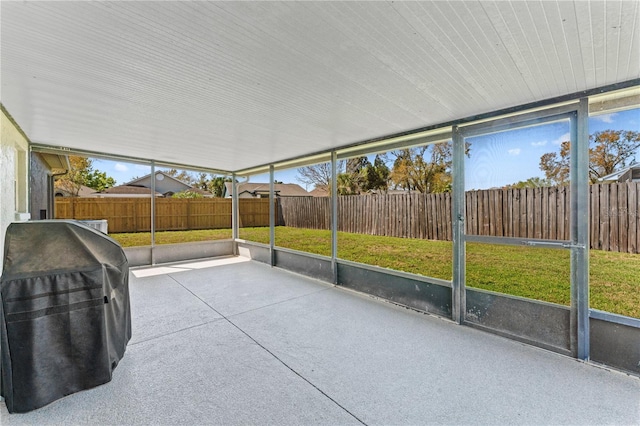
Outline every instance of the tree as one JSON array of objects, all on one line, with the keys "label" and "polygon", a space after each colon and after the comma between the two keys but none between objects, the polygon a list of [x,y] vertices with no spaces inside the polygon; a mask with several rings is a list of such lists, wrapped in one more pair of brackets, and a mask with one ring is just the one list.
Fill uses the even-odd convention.
[{"label": "tree", "polygon": [[[599,178],[612,173],[624,167],[635,159],[636,152],[640,147],[640,132],[619,130],[604,130],[591,135],[589,139],[590,143],[589,152],[589,176],[591,183],[597,182]],[[552,152],[543,154],[540,159],[540,169],[545,173],[545,177],[554,184],[561,185],[568,183],[570,172],[570,141],[562,141],[559,152]]]},{"label": "tree", "polygon": [[364,177],[363,190],[366,191],[378,190],[387,191],[389,182],[390,170],[380,155],[376,155],[373,164],[368,164],[363,171]]},{"label": "tree", "polygon": [[[166,174],[186,184],[191,185],[197,182],[197,178],[187,171],[183,170],[178,171],[177,169],[172,169],[163,172]],[[203,173],[199,174],[202,175]]]},{"label": "tree", "polygon": [[185,190],[173,194],[170,198],[178,198],[182,199],[193,198],[203,198],[203,195],[195,191],[189,190]]},{"label": "tree", "polygon": [[96,191],[101,192],[111,187],[115,186],[116,182],[113,178],[106,175],[106,172],[102,172],[98,170],[93,170],[85,176],[85,186],[89,187],[96,190]]},{"label": "tree", "polygon": [[200,173],[195,181],[191,183],[192,186],[212,193],[214,197],[222,197],[224,194],[225,182],[230,182],[233,180],[229,177],[219,176],[214,174]]},{"label": "tree", "polygon": [[598,178],[608,175],[622,168],[635,161],[636,152],[640,147],[640,132],[605,130],[606,131],[597,132],[590,136],[589,163],[589,170],[592,183],[597,181]]},{"label": "tree", "polygon": [[[451,172],[453,148],[450,142],[442,143],[391,151],[390,156],[395,157],[389,177],[391,181],[396,187],[411,191],[415,191],[423,193],[434,193],[447,192],[451,190],[452,178]],[[470,147],[468,143],[466,149],[468,155]]]},{"label": "tree", "polygon": [[364,169],[371,164],[366,156],[356,157],[350,158],[346,160],[346,172],[352,175],[356,175],[360,173]]},{"label": "tree", "polygon": [[376,155],[373,165],[366,156],[357,157],[351,158],[346,161],[346,171],[338,175],[338,193],[341,195],[350,195],[359,194],[374,190],[381,190],[386,191],[388,188],[389,176],[390,172],[381,155]]},{"label": "tree", "polygon": [[93,168],[93,160],[87,157],[73,156],[69,156],[70,168],[66,174],[59,177],[56,182],[56,186],[71,192],[73,196],[77,196],[82,186],[86,186],[100,192],[108,188],[115,186],[116,182],[113,178],[106,175],[106,172],[102,172]]},{"label": "tree", "polygon": [[524,181],[520,181],[514,184],[507,185],[503,188],[508,189],[514,189],[533,188],[537,188],[553,186],[553,183],[548,179],[537,177],[532,177]]},{"label": "tree", "polygon": [[228,177],[216,176],[210,182],[209,191],[213,193],[215,197],[223,197],[224,193],[225,186],[225,182],[232,182],[232,179]]},{"label": "tree", "polygon": [[338,195],[355,195],[359,194],[359,183],[357,180],[357,175],[355,174],[345,172],[337,175],[337,191]]},{"label": "tree", "polygon": [[[331,163],[327,162],[308,166],[301,167],[297,169],[298,176],[296,178],[297,181],[308,187],[311,186],[321,188],[331,188]],[[339,161],[336,168],[340,171],[343,167],[344,162]]]},{"label": "tree", "polygon": [[70,192],[72,196],[78,196],[79,190],[84,184],[84,176],[87,170],[91,168],[91,160],[85,157],[69,156],[69,160],[70,168],[67,173],[57,178],[55,185],[57,188],[61,188]]},{"label": "tree", "polygon": [[563,141],[561,144],[559,153],[553,152],[543,154],[540,159],[540,168],[545,174],[546,179],[550,181],[555,185],[564,185],[568,183],[570,170],[570,141]]},{"label": "tree", "polygon": [[339,195],[356,195],[366,191],[366,168],[372,165],[366,156],[360,156],[347,159],[344,173],[339,174],[337,183]]}]

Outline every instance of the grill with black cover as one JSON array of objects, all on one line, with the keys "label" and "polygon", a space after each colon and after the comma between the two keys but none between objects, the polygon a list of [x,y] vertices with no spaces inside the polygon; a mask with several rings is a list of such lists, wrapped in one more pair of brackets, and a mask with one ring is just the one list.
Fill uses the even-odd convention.
[{"label": "grill with black cover", "polygon": [[1,389],[9,412],[25,412],[36,409],[67,395],[109,382],[113,371],[122,358],[131,335],[131,320],[128,281],[128,262],[120,245],[108,236],[78,222],[51,220],[10,224],[6,232],[3,271],[0,280],[0,303]]}]

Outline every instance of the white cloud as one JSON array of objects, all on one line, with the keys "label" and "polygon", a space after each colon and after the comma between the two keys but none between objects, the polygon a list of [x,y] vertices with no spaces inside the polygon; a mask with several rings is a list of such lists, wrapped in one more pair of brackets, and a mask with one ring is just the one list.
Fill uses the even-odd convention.
[{"label": "white cloud", "polygon": [[535,142],[533,142],[530,144],[535,147],[545,146],[547,143],[547,141],[545,140],[541,141]]},{"label": "white cloud", "polygon": [[521,149],[520,148],[517,148],[513,149],[509,149],[508,152],[509,155],[513,155],[516,156],[520,154],[521,153]]},{"label": "white cloud", "polygon": [[120,163],[116,163],[115,167],[114,165],[115,170],[120,172],[124,172],[128,171],[128,167],[125,165]]},{"label": "white cloud", "polygon": [[553,145],[561,145],[562,142],[571,140],[570,139],[570,133],[568,132],[562,135],[557,139],[552,142]]},{"label": "white cloud", "polygon": [[612,119],[618,114],[614,113],[609,113],[611,114],[604,114],[591,117],[595,120],[602,121],[600,122],[607,123],[613,123],[614,120]]}]

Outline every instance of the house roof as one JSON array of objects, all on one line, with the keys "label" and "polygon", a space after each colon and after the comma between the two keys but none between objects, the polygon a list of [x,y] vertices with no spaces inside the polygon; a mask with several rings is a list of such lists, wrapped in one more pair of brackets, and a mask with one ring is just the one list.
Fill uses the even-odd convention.
[{"label": "house roof", "polygon": [[640,163],[634,163],[626,167],[611,174],[602,177],[597,180],[604,183],[608,182],[627,181],[640,181]]},{"label": "house roof", "polygon": [[329,196],[329,189],[323,186],[315,186],[313,190],[309,192],[309,194],[315,197],[322,197]]},{"label": "house roof", "polygon": [[503,2],[468,1],[374,2],[162,2],[1,2],[1,47],[2,103],[36,146],[61,147],[166,163],[239,172],[260,166],[438,125],[475,119],[492,112],[564,97],[598,93],[604,89],[636,86],[640,80],[640,7],[633,1],[586,2],[560,0]]},{"label": "house roof", "polygon": [[56,180],[54,184],[54,193],[61,193],[67,196],[76,196],[76,190],[78,197],[90,197],[95,195],[96,193],[95,189],[83,185],[79,185],[79,188],[75,185],[66,180]]},{"label": "house roof", "polygon": [[[100,194],[121,195],[146,195],[150,196],[151,192],[149,188],[143,186],[125,185],[121,185],[119,186],[111,187],[101,192]],[[155,192],[156,197],[162,197],[163,193]]]},{"label": "house roof", "polygon": [[[156,171],[155,174],[156,177],[161,175],[163,179],[166,178],[176,182],[180,184],[185,187],[185,190],[193,188],[188,184],[162,171]],[[148,174],[141,177],[136,178],[124,184],[125,185],[140,186],[140,183],[145,180],[150,178],[151,174]]]},{"label": "house roof", "polygon": [[[173,181],[178,183],[184,189],[181,191],[187,191],[195,193],[202,195],[206,197],[212,197],[213,195],[211,192],[194,187],[164,172],[160,171],[156,171],[155,176],[161,175],[163,178],[169,179]],[[147,175],[137,178],[123,185],[124,186],[132,186],[145,187],[142,183],[146,180],[150,178],[151,174],[147,174]]]},{"label": "house roof", "polygon": [[[290,197],[308,196],[312,195],[297,184],[287,183],[274,184],[274,192],[281,197]],[[269,194],[269,183],[238,183],[238,193],[241,194],[245,192],[251,193],[252,195],[263,194]],[[231,187],[232,183],[230,182],[225,182],[225,197],[230,197],[232,189]]]}]

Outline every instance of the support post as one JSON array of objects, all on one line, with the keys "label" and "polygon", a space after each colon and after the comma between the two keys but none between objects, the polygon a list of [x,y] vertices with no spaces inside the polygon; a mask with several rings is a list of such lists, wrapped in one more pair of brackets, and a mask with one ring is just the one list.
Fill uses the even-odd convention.
[{"label": "support post", "polygon": [[571,169],[570,173],[571,205],[571,308],[572,351],[577,358],[583,360],[588,360],[590,351],[589,320],[589,170],[589,156],[588,99],[584,98],[579,102],[576,114],[571,120],[571,142],[570,153]]},{"label": "support post", "polygon": [[274,248],[275,244],[275,203],[274,180],[274,166],[270,164],[269,169],[269,218],[270,236],[269,240],[270,242],[269,246],[270,252],[270,263],[271,267],[275,267],[275,252]]},{"label": "support post", "polygon": [[452,199],[453,203],[452,212],[453,254],[452,306],[452,319],[459,324],[463,323],[465,318],[466,304],[465,271],[466,266],[465,261],[465,243],[464,239],[465,215],[464,159],[465,155],[465,143],[463,135],[458,127],[454,126],[452,130],[453,156],[452,173],[453,183],[452,188],[453,192]]},{"label": "support post", "polygon": [[155,195],[156,191],[155,184],[156,180],[155,171],[155,162],[151,160],[151,174],[150,185],[151,189],[150,212],[150,217],[151,251],[151,264],[154,265],[156,264],[155,257],[155,219],[156,215],[155,202]]},{"label": "support post", "polygon": [[337,238],[338,222],[338,206],[337,183],[337,153],[335,150],[331,152],[331,180],[330,185],[331,207],[331,261],[333,276],[333,283],[338,285],[338,275],[337,254],[338,242]]},{"label": "support post", "polygon": [[239,200],[237,192],[237,177],[234,172],[232,175],[232,233],[232,239],[234,240],[233,247],[234,255],[238,255],[237,241],[236,241],[239,237]]}]

